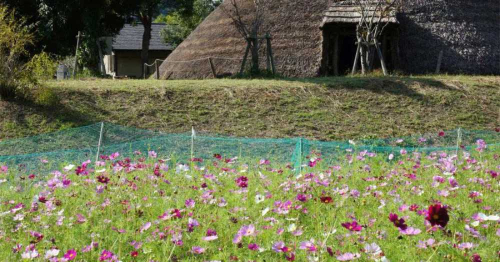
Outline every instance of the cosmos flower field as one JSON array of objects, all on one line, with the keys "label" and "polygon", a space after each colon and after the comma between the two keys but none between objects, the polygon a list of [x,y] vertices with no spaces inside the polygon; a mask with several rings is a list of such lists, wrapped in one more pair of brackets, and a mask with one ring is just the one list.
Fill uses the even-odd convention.
[{"label": "cosmos flower field", "polygon": [[471,151],[448,152],[383,154],[368,152],[347,152],[337,161],[324,160],[319,152],[311,152],[301,170],[292,170],[292,166],[263,159],[245,160],[218,154],[209,159],[194,158],[184,164],[161,156],[161,152],[136,152],[132,157],[117,153],[101,156],[98,162],[70,163],[56,163],[60,167],[49,173],[18,175],[15,167],[0,165],[0,261],[301,261],[498,261],[500,257],[500,159],[499,152],[480,141]]}]

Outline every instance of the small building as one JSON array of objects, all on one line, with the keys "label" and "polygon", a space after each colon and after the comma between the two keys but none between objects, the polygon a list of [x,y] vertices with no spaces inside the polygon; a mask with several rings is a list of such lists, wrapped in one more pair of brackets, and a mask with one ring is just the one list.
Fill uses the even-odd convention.
[{"label": "small building", "polygon": [[[114,77],[119,77],[142,78],[141,74],[143,65],[141,60],[142,42],[144,31],[142,24],[130,25],[132,24],[126,24],[116,37],[107,37],[103,39],[106,44],[103,53],[103,61],[105,73]],[[158,23],[152,24],[152,36],[149,49],[149,60],[148,64],[153,64],[156,59],[165,60],[170,54],[174,48],[170,45],[165,44],[162,40],[160,32],[167,25]],[[148,75],[155,74],[155,66],[149,68]]]}]

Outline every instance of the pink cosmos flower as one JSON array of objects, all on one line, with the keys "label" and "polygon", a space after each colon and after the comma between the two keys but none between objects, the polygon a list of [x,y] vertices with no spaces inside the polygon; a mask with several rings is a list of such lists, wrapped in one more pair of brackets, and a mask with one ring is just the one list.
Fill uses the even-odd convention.
[{"label": "pink cosmos flower", "polygon": [[191,250],[192,252],[192,253],[196,254],[200,254],[204,253],[206,249],[198,246],[193,246]]},{"label": "pink cosmos flower", "polygon": [[351,253],[344,253],[346,254],[342,254],[336,257],[338,259],[336,260],[343,261],[348,261],[360,258],[360,254],[356,253],[355,254]]},{"label": "pink cosmos flower", "polygon": [[68,261],[74,260],[76,258],[77,254],[76,250],[75,249],[71,249],[69,250],[65,253],[63,257]]},{"label": "pink cosmos flower", "polygon": [[152,158],[157,158],[157,153],[154,151],[149,151],[148,154],[149,157]]},{"label": "pink cosmos flower", "polygon": [[307,196],[303,194],[297,194],[297,195],[296,199],[301,202],[306,202],[307,200]]},{"label": "pink cosmos flower", "polygon": [[212,229],[208,229],[205,237],[202,238],[202,240],[207,241],[212,241],[218,239],[218,238],[216,230]]},{"label": "pink cosmos flower", "polygon": [[146,231],[150,228],[152,224],[151,222],[148,222],[144,224],[140,229],[140,233],[142,233]]},{"label": "pink cosmos flower", "polygon": [[195,206],[195,201],[193,199],[189,199],[185,201],[185,206],[188,208],[194,208]]},{"label": "pink cosmos flower", "polygon": [[404,235],[417,235],[421,233],[421,230],[416,228],[411,227],[407,227],[407,228],[403,230],[404,229],[399,228],[400,233]]},{"label": "pink cosmos flower", "polygon": [[478,139],[476,143],[477,147],[476,150],[479,152],[483,152],[487,147],[487,145],[485,141],[481,139],[479,139],[479,141]]},{"label": "pink cosmos flower", "polygon": [[7,173],[8,171],[8,166],[0,166],[0,173]]},{"label": "pink cosmos flower", "polygon": [[287,250],[284,242],[283,241],[279,241],[275,243],[272,246],[272,250],[276,252],[277,253],[285,252],[283,251],[286,249]]},{"label": "pink cosmos flower", "polygon": [[299,249],[306,250],[309,252],[316,252],[317,250],[317,248],[315,244],[313,239],[309,240],[311,241],[304,241],[300,243]]}]

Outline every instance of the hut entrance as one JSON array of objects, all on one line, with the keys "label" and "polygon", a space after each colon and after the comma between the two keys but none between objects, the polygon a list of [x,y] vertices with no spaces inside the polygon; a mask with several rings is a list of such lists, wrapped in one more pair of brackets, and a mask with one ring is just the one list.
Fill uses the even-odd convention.
[{"label": "hut entrance", "polygon": [[[353,65],[357,48],[356,29],[356,23],[328,23],[323,26],[323,48],[322,75],[331,76],[347,75],[351,72]],[[385,59],[388,70],[392,71],[399,68],[398,53],[399,53],[397,27],[396,25],[389,25],[384,31],[380,39],[382,52]],[[376,70],[381,68],[380,59],[379,60],[375,51],[370,59],[372,69]]]}]

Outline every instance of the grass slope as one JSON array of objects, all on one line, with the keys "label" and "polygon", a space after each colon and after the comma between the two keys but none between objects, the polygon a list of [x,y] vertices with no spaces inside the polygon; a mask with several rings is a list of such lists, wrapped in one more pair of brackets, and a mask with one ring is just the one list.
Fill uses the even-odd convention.
[{"label": "grass slope", "polygon": [[37,102],[16,102],[0,101],[0,139],[21,137],[104,121],[130,126],[174,132],[186,132],[193,126],[199,131],[226,135],[256,137],[302,137],[325,140],[353,138],[390,137],[452,129],[460,127],[467,129],[494,129],[500,125],[500,77],[442,76],[429,77],[385,77],[371,78],[354,77],[276,80],[203,80],[193,81],[117,80],[95,80],[55,82],[48,82],[45,89],[37,91]]}]

